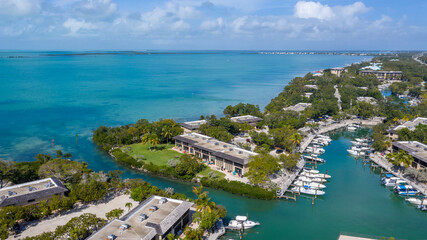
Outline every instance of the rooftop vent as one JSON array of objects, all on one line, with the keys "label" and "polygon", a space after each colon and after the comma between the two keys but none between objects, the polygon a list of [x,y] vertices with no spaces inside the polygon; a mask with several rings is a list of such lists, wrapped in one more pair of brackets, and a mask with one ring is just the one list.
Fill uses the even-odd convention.
[{"label": "rooftop vent", "polygon": [[109,240],[113,240],[117,238],[114,234],[109,234],[111,235],[108,235],[107,239]]},{"label": "rooftop vent", "polygon": [[131,225],[124,223],[126,224],[122,224],[120,227],[120,230],[125,230],[131,227],[129,226]]},{"label": "rooftop vent", "polygon": [[215,142],[215,145],[219,145],[219,143],[217,142]]},{"label": "rooftop vent", "polygon": [[229,151],[233,151],[233,148],[229,148]]},{"label": "rooftop vent", "polygon": [[146,214],[140,214],[140,216],[138,218],[138,222],[141,222],[149,218],[148,217]]},{"label": "rooftop vent", "polygon": [[31,186],[29,186],[28,189],[28,191],[32,191],[37,190],[37,189]]},{"label": "rooftop vent", "polygon": [[53,187],[54,185],[54,184],[50,182],[45,185],[46,188]]},{"label": "rooftop vent", "polygon": [[17,193],[13,191],[8,191],[8,195],[11,196],[17,195]]},{"label": "rooftop vent", "polygon": [[223,145],[224,148],[227,148],[227,145]]},{"label": "rooftop vent", "polygon": [[202,140],[206,140],[206,137],[202,137]]},{"label": "rooftop vent", "polygon": [[238,151],[238,154],[242,154],[244,152],[242,151]]},{"label": "rooftop vent", "polygon": [[158,207],[156,206],[151,206],[149,209],[149,211],[154,212],[158,210]]},{"label": "rooftop vent", "polygon": [[193,137],[198,138],[200,137],[196,135]]},{"label": "rooftop vent", "polygon": [[162,198],[159,200],[159,204],[163,204],[167,202],[167,199],[166,198]]}]

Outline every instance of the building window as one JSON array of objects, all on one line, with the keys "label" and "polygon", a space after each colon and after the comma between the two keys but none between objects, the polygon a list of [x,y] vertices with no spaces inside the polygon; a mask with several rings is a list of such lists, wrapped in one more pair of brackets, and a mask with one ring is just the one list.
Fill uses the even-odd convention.
[{"label": "building window", "polygon": [[28,203],[33,202],[35,202],[35,199],[31,199],[27,201]]}]

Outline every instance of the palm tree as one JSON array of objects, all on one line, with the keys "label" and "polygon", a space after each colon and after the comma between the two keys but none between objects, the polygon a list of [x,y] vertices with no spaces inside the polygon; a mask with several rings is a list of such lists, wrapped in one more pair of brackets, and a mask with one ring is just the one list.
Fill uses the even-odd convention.
[{"label": "palm tree", "polygon": [[391,146],[392,145],[390,141],[386,140],[388,141],[385,141],[384,143],[387,149],[389,149]]},{"label": "palm tree", "polygon": [[303,138],[298,132],[296,132],[290,136],[290,140],[293,146],[293,153],[295,149],[300,144]]},{"label": "palm tree", "polygon": [[155,134],[150,134],[149,141],[151,145],[156,146],[159,142],[160,141],[157,135],[158,134],[153,133]]},{"label": "palm tree", "polygon": [[413,161],[413,157],[405,152],[404,150],[400,150],[399,152],[395,153],[391,153],[386,156],[387,158],[393,165],[398,166],[402,166],[402,165],[406,168],[410,166],[411,165]]},{"label": "palm tree", "polygon": [[162,132],[164,137],[166,138],[167,142],[168,145],[168,141],[171,136],[172,136],[172,132],[170,128],[166,127],[164,127],[163,129],[162,127]]},{"label": "palm tree", "polygon": [[150,137],[149,134],[145,134],[141,137],[141,141],[142,145],[144,145],[148,142],[149,142]]},{"label": "palm tree", "polygon": [[126,208],[127,206],[129,212],[130,208],[134,205],[130,202],[127,202],[125,205]]}]

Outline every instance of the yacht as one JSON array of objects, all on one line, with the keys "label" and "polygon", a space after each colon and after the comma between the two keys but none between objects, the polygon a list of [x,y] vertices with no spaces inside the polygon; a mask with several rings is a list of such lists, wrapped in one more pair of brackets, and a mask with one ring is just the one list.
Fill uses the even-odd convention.
[{"label": "yacht", "polygon": [[299,192],[304,194],[313,195],[325,195],[325,192],[321,190],[314,189],[303,187],[295,187],[291,189],[291,190],[295,192]]},{"label": "yacht", "polygon": [[303,157],[309,160],[316,161],[321,163],[325,163],[326,161],[324,159],[316,157],[318,156],[316,155],[312,154],[309,156],[304,155]]},{"label": "yacht", "polygon": [[302,168],[303,172],[313,173],[317,174],[315,173],[319,173],[319,171],[314,169],[308,168],[303,168],[303,170]]},{"label": "yacht", "polygon": [[313,189],[322,189],[327,187],[323,184],[314,182],[306,182],[299,180],[298,180],[294,182],[294,185],[298,187],[305,187]]},{"label": "yacht", "polygon": [[226,228],[232,230],[239,230],[243,228],[245,229],[249,229],[254,227],[258,225],[260,225],[260,223],[248,220],[249,219],[245,216],[236,216],[236,219],[229,222]]},{"label": "yacht", "polygon": [[417,205],[427,205],[427,199],[413,198],[409,198],[405,199],[405,200],[412,204]]},{"label": "yacht", "polygon": [[412,196],[417,194],[420,192],[416,189],[415,189],[410,185],[399,185],[395,187],[394,186],[395,192],[402,196]]},{"label": "yacht", "polygon": [[312,178],[305,176],[298,176],[298,178],[296,179],[306,182],[316,182],[320,183],[328,181],[327,180],[323,178]]},{"label": "yacht", "polygon": [[407,184],[406,181],[403,180],[397,177],[389,177],[391,178],[386,178],[382,180],[382,184],[388,187],[394,187],[399,185],[403,185]]},{"label": "yacht", "polygon": [[300,175],[309,177],[310,178],[324,178],[328,179],[332,177],[331,176],[327,174],[319,173],[315,173],[307,172],[303,171]]}]

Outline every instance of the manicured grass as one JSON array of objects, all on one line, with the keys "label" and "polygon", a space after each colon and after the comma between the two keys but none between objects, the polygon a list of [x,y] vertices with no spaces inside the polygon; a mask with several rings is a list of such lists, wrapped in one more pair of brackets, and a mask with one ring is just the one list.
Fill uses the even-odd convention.
[{"label": "manicured grass", "polygon": [[218,177],[218,179],[224,179],[225,175],[226,174],[215,170],[213,170],[209,167],[206,167],[206,168],[202,170],[202,171],[197,174],[197,175],[201,175],[203,177],[209,177],[208,173],[211,172],[211,171],[216,173]]},{"label": "manicured grass", "polygon": [[175,145],[171,144],[157,144],[157,150],[149,150],[150,147],[153,147],[149,144],[143,145],[141,143],[129,145],[122,147],[122,151],[126,152],[130,146],[130,151],[127,152],[127,154],[133,157],[139,161],[140,156],[144,156],[145,160],[142,162],[148,163],[150,162],[156,165],[167,165],[170,159],[179,159],[174,157],[183,155],[178,152],[170,149]]}]

